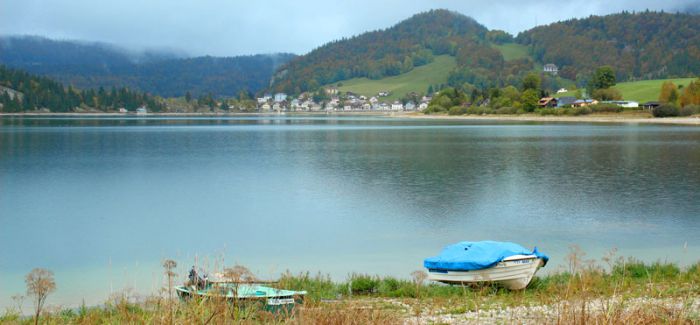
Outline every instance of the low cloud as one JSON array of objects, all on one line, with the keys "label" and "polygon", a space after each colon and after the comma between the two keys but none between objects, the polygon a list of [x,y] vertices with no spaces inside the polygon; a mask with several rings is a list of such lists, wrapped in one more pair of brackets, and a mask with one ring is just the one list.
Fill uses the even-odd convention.
[{"label": "low cloud", "polygon": [[0,4],[0,35],[37,35],[53,38],[108,42],[135,50],[162,49],[180,49],[194,55],[212,55],[225,56],[261,53],[290,52],[302,54],[330,41],[359,34],[365,31],[386,28],[416,13],[437,8],[446,8],[470,16],[491,29],[502,29],[514,34],[532,27],[566,19],[608,14],[623,11],[663,10],[670,12],[698,12],[700,5],[697,0],[655,1],[648,0],[620,1],[577,0],[573,1],[474,1],[452,0],[374,1],[364,0],[336,3],[321,0],[283,1],[263,0],[257,1],[219,0],[185,1],[159,0],[123,0],[117,1],[71,0],[53,1],[31,0],[3,0]]}]

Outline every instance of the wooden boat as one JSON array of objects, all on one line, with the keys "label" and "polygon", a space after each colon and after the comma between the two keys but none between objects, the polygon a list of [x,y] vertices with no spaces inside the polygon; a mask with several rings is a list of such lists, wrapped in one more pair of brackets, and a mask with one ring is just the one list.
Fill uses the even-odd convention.
[{"label": "wooden boat", "polygon": [[308,292],[279,289],[272,287],[276,282],[264,281],[233,281],[217,278],[211,280],[207,280],[197,285],[187,285],[174,287],[180,299],[189,299],[193,297],[197,297],[205,299],[225,299],[228,301],[234,302],[245,308],[258,308],[272,312],[291,312],[296,305],[303,303],[303,298]]},{"label": "wooden boat", "polygon": [[489,282],[494,282],[500,284],[509,289],[514,290],[521,290],[527,287],[537,270],[545,264],[543,259],[534,255],[514,255],[504,259],[492,267],[478,270],[466,270],[458,271],[434,269],[429,269],[428,275],[428,279],[449,284],[467,284]]}]

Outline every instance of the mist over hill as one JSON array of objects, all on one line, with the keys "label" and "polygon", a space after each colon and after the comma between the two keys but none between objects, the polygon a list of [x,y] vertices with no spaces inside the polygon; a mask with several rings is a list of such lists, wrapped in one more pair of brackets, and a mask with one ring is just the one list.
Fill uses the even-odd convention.
[{"label": "mist over hill", "polygon": [[33,36],[8,36],[0,38],[0,64],[53,78],[67,85],[72,85],[82,89],[104,87],[127,87],[166,97],[182,96],[189,92],[194,96],[211,93],[215,96],[236,96],[242,91],[255,93],[267,87],[273,72],[277,67],[291,59],[295,55],[286,53],[229,57],[188,57],[183,53],[171,51],[157,51],[131,52],[109,44],[72,41],[62,41]]}]

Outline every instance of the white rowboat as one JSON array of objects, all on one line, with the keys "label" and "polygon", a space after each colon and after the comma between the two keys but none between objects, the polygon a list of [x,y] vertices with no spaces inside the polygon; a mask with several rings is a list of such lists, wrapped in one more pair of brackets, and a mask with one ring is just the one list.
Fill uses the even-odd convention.
[{"label": "white rowboat", "polygon": [[449,270],[429,269],[428,279],[449,284],[466,284],[486,282],[494,282],[500,284],[509,289],[514,290],[521,290],[527,287],[537,270],[546,263],[543,259],[533,254],[534,255],[515,255],[505,258],[500,262],[493,266],[485,269],[456,271]]}]

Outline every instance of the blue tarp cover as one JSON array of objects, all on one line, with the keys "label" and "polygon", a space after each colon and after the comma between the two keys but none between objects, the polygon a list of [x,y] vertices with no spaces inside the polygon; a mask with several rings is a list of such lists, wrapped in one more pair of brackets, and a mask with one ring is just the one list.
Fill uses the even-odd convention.
[{"label": "blue tarp cover", "polygon": [[477,270],[491,267],[506,258],[513,255],[535,255],[543,259],[546,265],[549,257],[538,252],[536,247],[531,251],[517,244],[509,242],[486,241],[470,242],[465,241],[445,247],[439,255],[434,257],[430,257],[424,260],[424,267],[430,269],[454,271],[467,270]]}]

